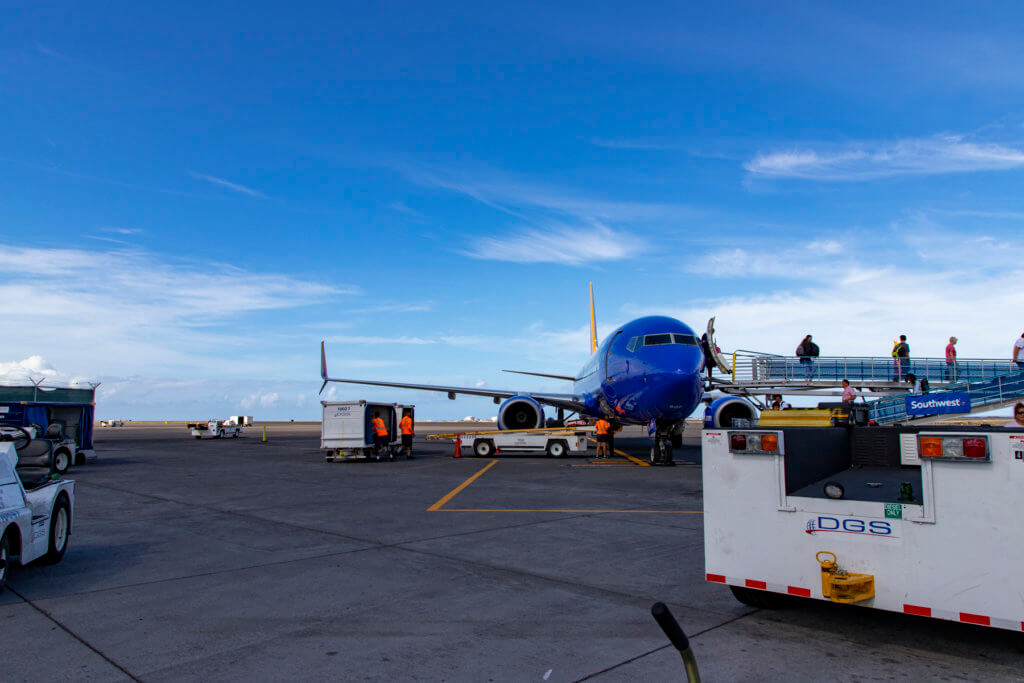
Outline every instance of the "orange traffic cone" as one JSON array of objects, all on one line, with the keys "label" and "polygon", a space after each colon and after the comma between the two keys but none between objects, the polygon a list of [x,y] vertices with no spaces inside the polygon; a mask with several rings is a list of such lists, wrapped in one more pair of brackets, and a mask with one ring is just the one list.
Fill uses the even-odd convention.
[{"label": "orange traffic cone", "polygon": [[456,435],[455,447],[453,457],[456,458],[461,458],[461,433]]}]

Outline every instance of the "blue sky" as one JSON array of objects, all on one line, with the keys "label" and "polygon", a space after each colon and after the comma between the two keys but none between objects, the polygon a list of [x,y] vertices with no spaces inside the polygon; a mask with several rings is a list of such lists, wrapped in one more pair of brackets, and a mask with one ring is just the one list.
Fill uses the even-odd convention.
[{"label": "blue sky", "polygon": [[[477,3],[188,4],[158,10],[142,3],[54,3],[11,11],[0,30],[0,294],[7,313],[0,341],[0,373],[102,380],[98,412],[107,417],[182,419],[245,412],[270,420],[317,416],[318,341],[327,339],[332,375],[562,391],[562,384],[502,374],[503,368],[570,374],[587,358],[587,282],[594,280],[602,331],[646,312],[674,315],[699,328],[715,314],[721,347],[788,353],[810,331],[827,355],[886,355],[896,334],[908,333],[914,355],[941,355],[947,336],[957,335],[961,357],[1004,357],[1024,326],[1020,236],[1024,221],[1024,46],[1019,39],[1024,11],[1017,3],[911,3],[859,9],[844,3],[716,3],[713,8],[676,3],[522,3],[500,7]],[[332,395],[416,402],[423,418],[494,414],[491,402],[353,386]]]}]

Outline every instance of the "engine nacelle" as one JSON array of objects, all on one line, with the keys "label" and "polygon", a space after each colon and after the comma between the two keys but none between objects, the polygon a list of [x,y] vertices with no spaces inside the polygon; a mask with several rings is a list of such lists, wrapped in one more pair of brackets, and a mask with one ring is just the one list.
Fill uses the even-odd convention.
[{"label": "engine nacelle", "polygon": [[758,419],[759,413],[755,405],[747,399],[731,396],[717,398],[706,407],[704,418],[704,428],[731,428],[733,419],[737,418],[749,420],[753,423]]},{"label": "engine nacelle", "polygon": [[541,428],[545,427],[545,418],[542,406],[537,401],[530,397],[521,395],[507,399],[499,408],[497,419],[497,426],[499,430],[515,430]]}]

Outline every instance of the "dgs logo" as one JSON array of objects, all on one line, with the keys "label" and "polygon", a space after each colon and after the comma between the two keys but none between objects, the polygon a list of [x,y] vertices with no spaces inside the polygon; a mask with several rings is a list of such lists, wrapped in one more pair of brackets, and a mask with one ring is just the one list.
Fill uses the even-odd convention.
[{"label": "dgs logo", "polygon": [[807,521],[805,532],[810,535],[818,533],[843,533],[879,537],[895,537],[891,522],[880,520],[867,520],[847,517],[839,518],[828,516],[818,516]]}]

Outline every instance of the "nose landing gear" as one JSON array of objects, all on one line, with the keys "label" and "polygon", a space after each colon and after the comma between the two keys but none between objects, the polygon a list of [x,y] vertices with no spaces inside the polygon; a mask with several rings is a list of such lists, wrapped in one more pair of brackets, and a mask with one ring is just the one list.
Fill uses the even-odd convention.
[{"label": "nose landing gear", "polygon": [[654,440],[654,444],[650,452],[650,465],[675,466],[673,455],[673,444],[681,438],[678,436],[679,424],[672,422],[657,422],[655,431],[653,435]]}]

